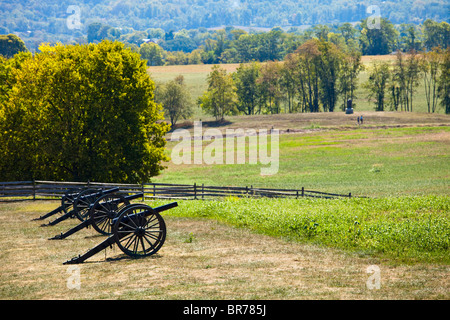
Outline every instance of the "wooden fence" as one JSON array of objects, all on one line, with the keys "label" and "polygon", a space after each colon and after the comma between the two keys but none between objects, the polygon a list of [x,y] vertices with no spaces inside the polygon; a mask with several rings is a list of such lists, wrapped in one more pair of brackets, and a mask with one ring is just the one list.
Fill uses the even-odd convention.
[{"label": "wooden fence", "polygon": [[45,200],[59,198],[69,189],[80,188],[106,189],[119,187],[121,192],[130,194],[143,193],[142,200],[163,199],[203,200],[224,197],[271,197],[275,198],[286,197],[294,198],[307,197],[329,198],[346,197],[352,197],[351,193],[345,194],[330,193],[308,190],[302,187],[301,189],[287,189],[259,188],[251,186],[239,187],[213,186],[207,186],[194,183],[193,185],[183,184],[150,183],[146,184],[129,184],[82,182],[29,181],[19,181],[17,182],[0,182],[0,201],[23,200]]}]

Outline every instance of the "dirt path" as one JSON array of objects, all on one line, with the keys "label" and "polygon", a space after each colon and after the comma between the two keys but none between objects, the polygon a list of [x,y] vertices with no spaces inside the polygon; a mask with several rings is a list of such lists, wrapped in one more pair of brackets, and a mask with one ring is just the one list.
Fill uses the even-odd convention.
[{"label": "dirt path", "polygon": [[[0,255],[0,298],[5,299],[178,299],[352,299],[449,299],[449,266],[425,265],[390,265],[386,262],[346,254],[326,248],[289,242],[220,224],[214,221],[166,217],[168,232],[167,240],[158,254],[145,259],[133,260],[123,255],[117,247],[101,252],[81,265],[73,266],[61,265],[64,261],[83,253],[104,239],[92,229],[85,229],[65,240],[51,241],[46,239],[77,224],[75,220],[44,228],[39,227],[40,222],[29,220],[54,208],[56,202],[0,204],[0,243],[3,249]],[[79,290],[70,284],[78,272]],[[366,285],[375,285],[379,274],[380,290]],[[379,273],[367,273],[368,269],[379,270]]]}]

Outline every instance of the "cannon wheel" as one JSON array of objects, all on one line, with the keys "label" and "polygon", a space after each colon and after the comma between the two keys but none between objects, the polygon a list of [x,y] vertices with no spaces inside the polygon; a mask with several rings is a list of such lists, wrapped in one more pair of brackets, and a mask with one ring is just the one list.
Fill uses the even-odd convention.
[{"label": "cannon wheel", "polygon": [[134,204],[123,210],[119,217],[114,225],[113,232],[115,238],[115,242],[124,253],[132,257],[146,257],[154,254],[163,246],[166,236],[166,225],[161,215],[155,211],[150,206],[143,204]]},{"label": "cannon wheel", "polygon": [[86,189],[79,193],[74,202],[73,207],[75,215],[81,222],[85,221],[88,217],[89,212],[89,208],[92,203],[94,203],[97,198],[97,196],[92,195],[100,191],[99,189]]},{"label": "cannon wheel", "polygon": [[68,214],[66,213],[70,210],[68,209],[73,206],[75,200],[78,195],[83,189],[75,188],[74,189],[70,189],[65,192],[61,199],[61,205],[63,209],[64,213]]},{"label": "cannon wheel", "polygon": [[124,196],[120,194],[106,194],[97,199],[94,203],[89,213],[89,217],[92,221],[92,225],[95,230],[102,234],[107,235],[112,234],[112,219],[117,218],[123,209],[131,203],[127,200],[126,200]]}]

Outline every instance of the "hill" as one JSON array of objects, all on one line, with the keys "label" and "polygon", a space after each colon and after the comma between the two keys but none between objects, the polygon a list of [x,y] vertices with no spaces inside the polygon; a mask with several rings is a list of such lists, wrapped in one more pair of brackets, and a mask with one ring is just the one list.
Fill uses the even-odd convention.
[{"label": "hill", "polygon": [[[378,14],[395,24],[408,23],[422,23],[427,19],[438,21],[448,21],[450,9],[449,1],[441,0],[370,1],[370,5],[375,7],[374,11],[368,11],[366,4],[356,0],[345,1],[341,0],[300,1],[290,0],[171,0],[167,1],[155,0],[132,1],[128,0],[83,0],[41,1],[5,0],[0,2],[0,33],[24,33],[41,35],[47,42],[67,37],[75,39],[87,33],[87,27],[94,22],[101,22],[126,32],[130,29],[143,31],[149,28],[160,28],[167,32],[174,30],[202,28],[212,28],[222,26],[261,27],[272,28],[276,26],[287,28],[294,26],[355,22],[366,18],[373,14]],[[69,27],[68,21],[78,20],[82,24]]]}]

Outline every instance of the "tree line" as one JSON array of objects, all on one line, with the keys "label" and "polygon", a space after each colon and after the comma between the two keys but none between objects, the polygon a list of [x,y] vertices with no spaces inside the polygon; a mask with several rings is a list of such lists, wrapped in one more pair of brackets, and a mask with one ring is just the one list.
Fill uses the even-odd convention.
[{"label": "tree line", "polygon": [[[345,23],[337,25],[316,25],[305,30],[294,29],[289,31],[285,31],[277,27],[267,32],[248,32],[242,29],[230,27],[214,31],[202,30],[182,30],[178,32],[165,32],[160,29],[151,29],[146,33],[140,31],[140,37],[130,34],[119,36],[118,40],[129,44],[132,49],[141,54],[142,58],[147,60],[149,66],[162,65],[240,63],[258,61],[283,60],[288,54],[292,53],[302,44],[314,38],[326,40],[345,50],[358,50],[363,55],[386,55],[398,50],[406,52],[412,50],[431,50],[436,47],[447,48],[450,43],[450,24],[443,22],[439,23],[432,20],[426,20],[422,25],[404,24],[395,26],[388,19],[380,18],[380,28],[373,28],[367,18],[356,24]],[[143,38],[152,39],[152,42],[142,43]]]},{"label": "tree line", "polygon": [[396,59],[393,64],[386,62],[375,62],[369,71],[369,77],[367,83],[363,84],[369,93],[368,97],[374,101],[376,111],[385,111],[388,106],[390,110],[399,111],[413,111],[413,99],[419,85],[422,81],[424,90],[428,113],[435,113],[438,106],[441,105],[446,114],[450,114],[450,49],[444,50],[438,47],[431,51],[423,52],[418,52],[412,49],[407,55],[401,52],[397,52]]},{"label": "tree line", "polygon": [[[92,22],[101,21],[110,26],[120,29],[122,33],[144,31],[150,28],[160,28],[166,32],[173,30],[209,28],[224,26],[267,27],[280,26],[286,29],[293,26],[311,25],[359,21],[371,15],[367,11],[369,5],[358,0],[306,0],[302,1],[290,0],[271,1],[267,0],[186,0],[182,1],[144,0],[138,1],[124,0],[120,1],[74,0],[42,1],[4,0],[0,2],[0,33],[6,34],[10,33],[19,34],[30,49],[36,49],[41,42],[55,42],[70,43],[74,40],[79,42],[86,38],[87,28]],[[409,23],[419,24],[428,19],[439,21],[448,21],[449,3],[445,0],[416,0],[387,1],[373,0],[369,4],[378,6],[381,15],[396,24]],[[73,13],[67,8],[74,5],[79,8],[81,29],[68,29],[66,21]]]},{"label": "tree line", "polygon": [[[345,51],[325,40],[311,39],[297,48],[295,52],[290,54],[282,61],[241,63],[235,72],[229,73],[217,64],[213,66],[207,78],[207,90],[198,98],[197,103],[206,113],[214,116],[217,121],[224,120],[226,115],[244,115],[313,112],[332,112],[338,110],[344,111],[350,98],[353,102],[359,83],[359,73],[366,68],[361,61],[361,53],[355,50]],[[435,113],[440,104],[446,113],[450,114],[450,91],[449,87],[450,49],[436,48],[427,52],[417,52],[413,50],[408,53],[397,52],[394,62],[375,60],[368,68],[368,80],[362,84],[368,99],[373,104],[376,111],[414,111],[413,102],[419,83],[423,82],[428,112]],[[182,78],[163,85],[161,91],[156,90],[156,98],[163,106],[174,126],[178,120],[188,118],[192,113],[192,103]]]}]

